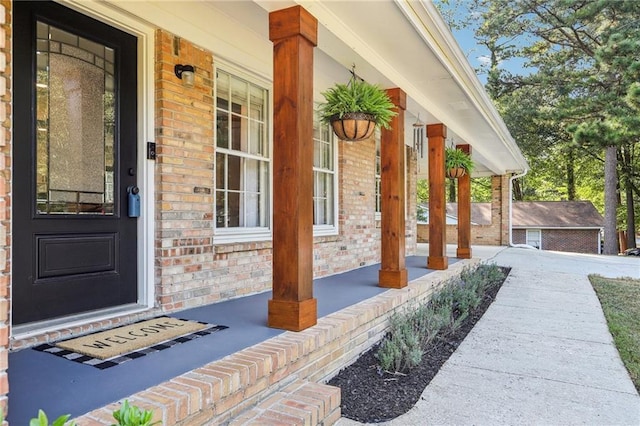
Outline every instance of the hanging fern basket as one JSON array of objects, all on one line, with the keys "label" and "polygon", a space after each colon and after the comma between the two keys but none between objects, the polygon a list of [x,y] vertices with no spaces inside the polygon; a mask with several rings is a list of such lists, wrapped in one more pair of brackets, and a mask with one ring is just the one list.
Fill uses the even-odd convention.
[{"label": "hanging fern basket", "polygon": [[458,178],[463,177],[466,173],[465,169],[461,167],[453,167],[455,168],[451,168],[447,169],[446,173],[448,178],[454,179]]},{"label": "hanging fern basket", "polygon": [[376,125],[375,121],[375,117],[371,114],[360,112],[350,112],[343,114],[342,118],[337,115],[333,116],[330,120],[331,125],[334,132],[339,139],[347,141],[361,141],[367,139],[373,134]]}]

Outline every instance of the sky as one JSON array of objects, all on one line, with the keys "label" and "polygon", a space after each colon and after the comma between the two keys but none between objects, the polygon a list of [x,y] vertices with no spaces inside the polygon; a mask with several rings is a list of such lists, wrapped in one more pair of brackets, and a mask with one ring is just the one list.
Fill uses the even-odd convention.
[{"label": "sky", "polygon": [[[489,64],[489,51],[483,46],[478,44],[474,37],[474,28],[452,29],[453,34],[470,64],[474,69],[478,70],[482,64]],[[514,74],[527,74],[528,72],[525,66],[524,59],[512,59],[500,65]],[[464,1],[460,1],[460,6],[455,11],[454,17],[462,17],[470,12],[464,8]],[[451,9],[451,6],[444,5],[442,0],[432,0],[439,9],[447,8]],[[487,77],[485,73],[477,74],[482,84],[486,84]]]}]

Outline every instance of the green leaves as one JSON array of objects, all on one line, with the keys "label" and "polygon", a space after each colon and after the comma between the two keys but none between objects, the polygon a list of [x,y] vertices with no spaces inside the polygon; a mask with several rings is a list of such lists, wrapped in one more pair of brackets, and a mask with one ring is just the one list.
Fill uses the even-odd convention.
[{"label": "green leaves", "polygon": [[346,113],[353,112],[361,112],[374,115],[376,124],[385,128],[389,128],[390,120],[397,114],[394,110],[395,106],[391,101],[387,94],[380,86],[371,84],[353,77],[348,84],[337,84],[333,87],[322,93],[327,101],[319,106],[319,112],[323,122],[330,122],[331,118],[335,116],[342,118]]},{"label": "green leaves", "polygon": [[[152,422],[153,418],[153,412],[149,410],[142,410],[135,406],[129,404],[128,400],[125,400],[119,410],[113,412],[113,416],[118,423],[111,426],[151,426],[162,423],[160,421]],[[66,423],[71,418],[69,414],[60,416],[50,424],[46,414],[41,408],[38,412],[38,417],[30,420],[29,426],[76,426],[75,422]],[[5,417],[0,409],[0,422]]]},{"label": "green leaves", "polygon": [[129,404],[128,400],[125,400],[122,404],[121,408],[113,413],[113,416],[118,423],[111,426],[151,426],[162,423],[160,421],[152,422],[153,416],[153,412],[149,410],[142,410],[135,406]]},{"label": "green leaves", "polygon": [[[64,426],[67,421],[70,417],[70,414],[60,416],[51,423],[51,425],[49,423],[48,417],[44,411],[40,409],[38,412],[38,417],[30,420],[29,426],[59,426]],[[76,424],[72,422],[67,426],[73,426]]]},{"label": "green leaves", "polygon": [[639,112],[640,112],[640,82],[634,82],[629,88],[625,100],[629,106]]},{"label": "green leaves", "polygon": [[447,147],[445,150],[445,169],[458,168],[464,168],[467,173],[471,173],[474,167],[474,164],[470,156],[465,152],[461,150],[455,148],[451,148]]}]

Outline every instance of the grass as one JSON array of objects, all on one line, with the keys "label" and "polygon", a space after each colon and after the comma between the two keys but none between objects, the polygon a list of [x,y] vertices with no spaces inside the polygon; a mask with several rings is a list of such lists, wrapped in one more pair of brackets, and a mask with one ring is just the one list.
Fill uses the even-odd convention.
[{"label": "grass", "polygon": [[619,278],[615,279],[607,278],[597,275],[590,275],[589,278],[602,306],[609,328],[621,357],[637,390],[640,392],[640,280],[629,278]]}]

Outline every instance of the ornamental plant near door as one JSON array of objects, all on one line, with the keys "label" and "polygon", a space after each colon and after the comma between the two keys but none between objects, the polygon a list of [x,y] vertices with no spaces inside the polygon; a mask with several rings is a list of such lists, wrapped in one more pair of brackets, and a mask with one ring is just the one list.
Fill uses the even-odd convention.
[{"label": "ornamental plant near door", "polygon": [[118,423],[111,426],[152,426],[160,424],[160,421],[154,422],[152,421],[153,417],[153,412],[150,410],[143,410],[136,406],[129,404],[128,400],[124,400],[121,407],[117,410],[113,412],[113,416]]},{"label": "ornamental plant near door", "polygon": [[397,114],[394,110],[395,106],[387,94],[380,86],[371,84],[357,78],[354,73],[348,84],[338,84],[322,93],[327,101],[318,107],[322,122],[331,124],[333,130],[340,140],[357,141],[369,138],[378,125],[388,130],[391,118]]},{"label": "ornamental plant near door", "polygon": [[[62,415],[56,419],[50,424],[48,418],[44,411],[40,409],[38,413],[38,417],[30,420],[29,425],[30,426],[76,426],[76,423],[72,421],[67,424],[67,420],[70,418],[70,414]],[[2,420],[4,420],[3,417],[2,415]]]},{"label": "ornamental plant near door", "polygon": [[471,173],[474,167],[473,161],[467,152],[454,148],[445,148],[445,169],[447,177],[452,178],[452,179],[461,177],[465,175],[465,173]]}]

